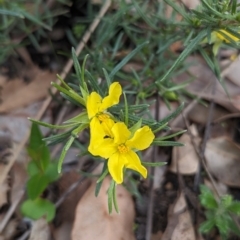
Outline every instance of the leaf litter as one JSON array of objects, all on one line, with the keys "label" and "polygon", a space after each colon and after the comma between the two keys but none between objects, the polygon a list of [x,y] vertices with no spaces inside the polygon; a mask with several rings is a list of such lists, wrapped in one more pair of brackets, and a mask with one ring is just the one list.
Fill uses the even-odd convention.
[{"label": "leaf litter", "polygon": [[[184,148],[167,149],[165,153],[159,153],[159,158],[169,159],[169,163],[164,170],[154,172],[161,177],[154,175],[154,189],[157,196],[155,200],[154,219],[159,220],[162,214],[161,223],[157,221],[153,223],[153,230],[152,239],[191,239],[206,239],[201,236],[196,237],[197,227],[192,216],[197,215],[196,211],[189,201],[189,196],[185,193],[189,191],[194,192],[194,186],[188,182],[193,182],[199,168],[200,161],[191,141],[193,140],[197,146],[201,147],[203,132],[206,124],[208,112],[203,110],[203,103],[197,103],[187,117],[192,124],[191,131],[195,133],[192,138],[187,132],[177,139],[185,144]],[[60,205],[58,214],[52,225],[54,238],[59,240],[70,239],[70,235],[72,240],[83,239],[115,239],[136,239],[133,232],[135,218],[144,225],[146,221],[146,212],[135,212],[133,199],[123,186],[118,187],[120,214],[108,215],[107,210],[106,190],[109,180],[105,181],[98,198],[94,197],[95,179],[91,182],[86,180],[80,184],[79,188]],[[0,106],[0,111],[5,114],[1,118],[1,125],[10,130],[14,142],[19,142],[25,133],[19,130],[26,129],[30,126],[22,121],[17,117],[34,116],[38,111],[25,112],[26,107],[29,103],[33,103],[33,109],[38,107],[38,101],[48,96],[49,82],[55,79],[55,73],[34,68],[36,77],[29,84],[20,79],[8,81],[1,76],[0,81],[3,87],[1,98],[3,102]],[[199,58],[191,57],[188,62],[195,62],[188,72],[196,79],[186,88],[189,92],[210,102],[212,98],[215,104],[225,108],[218,111],[213,117],[213,121],[230,112],[235,114],[240,109],[239,104],[240,93],[239,88],[239,60],[234,61],[225,73],[228,95],[217,82],[216,93],[213,97],[210,91],[209,80],[214,78],[210,69]],[[208,169],[217,181],[218,191],[224,194],[232,187],[238,189],[240,180],[239,146],[235,139],[239,142],[239,136],[233,136],[227,131],[219,133],[213,139],[214,131],[206,143],[205,156]],[[8,176],[0,187],[1,198],[0,196],[1,220],[6,216],[5,205],[7,210],[17,197],[16,191],[20,189],[25,180],[22,165],[26,165],[27,157],[23,152],[23,159],[17,162]],[[64,194],[74,182],[79,181],[80,175],[74,171],[64,174],[57,184],[50,189],[50,198],[56,199]],[[0,239],[14,239],[15,230],[19,224],[20,219],[18,209],[15,210],[19,217],[12,216],[1,235]],[[50,235],[49,226],[43,218],[33,223],[30,236],[32,240],[44,230],[45,235],[41,239],[47,239]],[[165,103],[161,101],[159,115],[160,119],[178,106],[176,102],[171,103],[171,110],[167,109]],[[144,66],[133,61],[127,64],[124,68],[125,72],[140,71]],[[8,155],[3,158],[6,153],[2,148],[4,141],[0,138],[1,153],[0,173],[7,163]],[[147,198],[147,191],[149,186],[146,182],[140,184],[141,194]],[[199,1],[183,1],[188,8],[194,8]],[[181,83],[190,75],[175,76],[175,83]],[[175,52],[182,48],[183,44],[179,43],[171,48]],[[146,209],[149,204],[147,200],[142,202],[142,209]],[[15,122],[20,125],[14,127],[6,124]],[[212,186],[211,182],[204,178],[206,185]],[[11,173],[15,179],[10,185]],[[179,176],[183,177],[184,184],[180,183]],[[186,98],[187,104],[191,103],[192,99]],[[48,120],[50,123],[52,117],[48,116]],[[9,191],[11,196],[8,200]],[[15,100],[11,101],[13,95]]]}]

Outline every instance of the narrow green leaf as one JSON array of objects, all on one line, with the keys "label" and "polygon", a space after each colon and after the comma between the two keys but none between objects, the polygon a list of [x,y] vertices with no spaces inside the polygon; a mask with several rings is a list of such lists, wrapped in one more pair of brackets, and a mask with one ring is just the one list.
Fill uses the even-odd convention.
[{"label": "narrow green leaf", "polygon": [[[183,61],[196,47],[202,41],[205,36],[206,38],[206,30],[202,30],[195,38],[191,40],[189,44],[179,56],[172,66],[171,67],[159,81],[161,82],[165,80],[169,75],[179,64],[183,62]],[[164,0],[167,1],[169,0]]]},{"label": "narrow green leaf", "polygon": [[81,112],[79,115],[78,115],[64,122],[65,123],[79,123],[77,124],[84,123],[88,123],[89,121],[88,115],[86,111]]},{"label": "narrow green leaf", "polygon": [[119,213],[119,210],[117,200],[116,188],[116,184],[114,181],[113,192],[113,201],[114,207],[116,212]]},{"label": "narrow green leaf", "polygon": [[82,103],[81,105],[79,102],[65,94],[61,92],[60,91],[60,95],[65,99],[74,105],[80,107],[82,107]]},{"label": "narrow green leaf", "polygon": [[112,180],[109,187],[107,192],[108,194],[108,209],[110,215],[112,213],[112,209],[113,197],[113,193],[114,181]]},{"label": "narrow green leaf", "polygon": [[[139,104],[137,105],[128,105],[128,108],[129,112],[138,111],[144,110],[148,109],[150,105],[148,104]],[[124,105],[120,104],[116,105],[118,106],[112,106],[110,109],[115,112],[118,112],[124,108]]]},{"label": "narrow green leaf", "polygon": [[21,18],[24,18],[24,15],[15,11],[10,10],[1,8],[0,10],[0,14],[4,15],[8,15]]},{"label": "narrow green leaf", "polygon": [[160,131],[161,130],[166,128],[168,124],[168,122],[166,122],[166,123],[160,126],[153,130],[153,133],[156,133]]},{"label": "narrow green leaf", "polygon": [[163,137],[155,138],[156,141],[161,141],[171,138],[175,137],[182,134],[186,132],[188,130],[184,130],[177,132],[173,134]]},{"label": "narrow green leaf", "polygon": [[[133,0],[133,2],[134,6],[138,13],[142,18],[149,26],[155,30],[159,29],[151,22],[151,21],[148,17],[144,11],[143,13],[143,11],[135,0]],[[153,19],[152,17],[151,19]]]},{"label": "narrow green leaf", "polygon": [[107,82],[108,88],[109,88],[111,84],[111,80],[106,70],[106,69],[103,68],[102,70],[103,70],[104,75]]},{"label": "narrow green leaf", "polygon": [[215,23],[215,19],[207,14],[208,13],[203,12],[200,12],[194,9],[191,9],[191,12],[195,14],[197,18],[202,19],[205,21],[208,21],[209,24],[213,24]]},{"label": "narrow green leaf", "polygon": [[74,48],[72,48],[72,57],[74,65],[74,67],[78,80],[80,84],[80,86],[84,87],[83,86],[82,78],[81,75],[82,77],[81,72],[81,68],[77,57],[76,52]]},{"label": "narrow green leaf", "polygon": [[179,142],[169,141],[162,141],[154,140],[151,145],[162,146],[184,146],[184,144]]},{"label": "narrow green leaf", "polygon": [[139,120],[139,121],[134,124],[131,128],[128,129],[130,130],[132,137],[136,131],[140,128],[141,128],[142,123],[142,119]]},{"label": "narrow green leaf", "polygon": [[103,181],[103,180],[108,172],[107,161],[106,162],[105,160],[104,165],[102,169],[101,175],[97,181],[96,187],[95,190],[95,196],[97,197],[100,191]]},{"label": "narrow green leaf", "polygon": [[100,191],[103,181],[99,181],[101,182],[97,182],[95,190],[95,196],[97,197]]},{"label": "narrow green leaf", "polygon": [[83,130],[89,126],[88,122],[87,124],[82,124],[78,127],[72,131],[72,136],[76,137],[74,138],[78,137],[79,133],[83,131]]},{"label": "narrow green leaf", "polygon": [[[80,90],[83,97],[85,104],[87,101],[87,97],[88,99],[89,93],[84,89],[86,88],[84,88],[80,86]],[[85,83],[84,86],[86,85]]]},{"label": "narrow green leaf", "polygon": [[73,98],[83,105],[84,107],[86,104],[86,103],[82,97],[73,90],[69,90],[69,94],[70,92],[69,96]]},{"label": "narrow green leaf", "polygon": [[158,122],[161,126],[162,125],[166,123],[167,122],[168,122],[174,118],[179,115],[182,110],[184,106],[184,102],[182,102],[180,106],[172,113],[168,116],[162,120]]},{"label": "narrow green leaf", "polygon": [[184,11],[183,7],[180,6],[176,4],[171,0],[164,0],[167,4],[171,6],[174,10],[184,17],[185,19],[189,21],[190,19],[188,14]]},{"label": "narrow green leaf", "polygon": [[86,89],[87,85],[83,83],[85,83],[85,67],[87,59],[89,55],[88,53],[84,58],[82,66],[81,74],[81,78],[82,80],[83,86],[82,86],[87,93],[88,91],[88,90],[87,87]]},{"label": "narrow green leaf", "polygon": [[137,53],[145,46],[150,42],[147,41],[141,44],[130,53],[123,59],[122,60],[119,64],[118,63],[109,75],[109,78],[112,79],[113,77],[125,64]]},{"label": "narrow green leaf", "polygon": [[103,181],[103,180],[107,175],[109,172],[107,167],[105,170],[98,179],[97,182],[98,183],[102,181]]},{"label": "narrow green leaf", "polygon": [[221,13],[219,12],[215,9],[209,5],[208,1],[204,0],[201,1],[204,6],[209,10],[210,10],[211,14],[213,14],[221,18],[221,19],[223,18],[232,19],[232,17],[226,14]]},{"label": "narrow green leaf", "polygon": [[67,142],[62,150],[58,163],[58,173],[61,173],[62,167],[63,162],[67,152],[75,139],[75,137],[71,136]]},{"label": "narrow green leaf", "polygon": [[80,103],[81,105],[85,106],[85,102],[84,99],[73,90],[71,89],[72,90],[68,90],[64,88],[53,82],[50,84],[53,86],[61,92],[65,94],[71,98],[72,98],[76,101]]},{"label": "narrow green leaf", "polygon": [[215,66],[209,55],[206,51],[206,50],[201,47],[200,46],[199,50],[201,54],[210,68],[211,68],[214,73],[215,71]]},{"label": "narrow green leaf", "polygon": [[66,132],[54,135],[44,138],[42,139],[46,142],[50,142],[49,141],[51,142],[56,141],[60,141],[60,142],[64,140],[71,135],[71,133],[73,129],[71,129],[67,131]]},{"label": "narrow green leaf", "polygon": [[53,129],[63,129],[73,127],[79,125],[79,123],[74,122],[69,124],[61,125],[54,125],[39,121],[34,119],[28,118],[29,120],[35,124],[36,124],[46,127]]},{"label": "narrow green leaf", "polygon": [[141,165],[154,167],[159,166],[163,166],[167,164],[167,162],[142,162],[144,161],[140,162],[143,164]]},{"label": "narrow green leaf", "polygon": [[104,94],[98,83],[95,79],[91,74],[91,73],[86,70],[85,69],[85,73],[88,78],[88,80],[90,84],[94,91],[98,92],[103,98]]},{"label": "narrow green leaf", "polygon": [[25,11],[26,10],[21,9],[21,11],[19,8],[19,14],[23,15],[25,18],[40,26],[41,26],[46,29],[50,31],[52,30],[52,28],[46,24],[44,23],[34,16]]},{"label": "narrow green leaf", "polygon": [[57,74],[57,77],[65,88],[68,90],[71,90],[71,87],[67,85],[63,79]]},{"label": "narrow green leaf", "polygon": [[123,30],[122,32],[120,32],[116,41],[115,40],[115,44],[112,52],[111,59],[112,60],[113,60],[116,54],[122,43],[122,38],[124,34]]},{"label": "narrow green leaf", "polygon": [[236,12],[237,10],[237,0],[232,0],[231,11],[231,12],[233,16]]}]

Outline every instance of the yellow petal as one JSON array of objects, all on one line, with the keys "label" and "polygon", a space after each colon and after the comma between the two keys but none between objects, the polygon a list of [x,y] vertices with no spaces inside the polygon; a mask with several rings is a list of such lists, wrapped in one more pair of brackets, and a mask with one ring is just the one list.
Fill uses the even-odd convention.
[{"label": "yellow petal", "polygon": [[125,166],[127,167],[125,168],[129,168],[134,170],[138,172],[145,178],[147,177],[147,169],[142,165],[140,160],[138,156],[134,151],[131,151],[126,154],[125,155],[126,159],[127,157],[128,162]]},{"label": "yellow petal", "polygon": [[236,42],[240,40],[239,39],[233,35],[228,32],[224,30],[219,30],[221,31],[217,32],[217,37],[222,40],[228,43],[230,42],[228,39],[218,32],[221,32],[228,36],[230,38],[234,41]]},{"label": "yellow petal", "polygon": [[113,134],[114,138],[114,142],[117,144],[121,144],[126,142],[129,137],[130,137],[131,133],[128,129],[126,125],[122,122],[117,122],[119,123],[115,123],[111,130]]},{"label": "yellow petal", "polygon": [[131,139],[126,142],[126,145],[130,147],[130,148],[134,148],[140,150],[142,150],[148,148],[152,142],[155,137],[152,131],[148,126],[144,126],[136,131]]},{"label": "yellow petal", "polygon": [[87,109],[88,115],[89,119],[90,119],[96,115],[99,111],[99,109],[101,105],[102,98],[101,97],[98,93],[94,92],[93,92],[88,96],[87,101],[86,107]]},{"label": "yellow petal", "polygon": [[119,102],[120,95],[122,94],[122,90],[121,85],[117,82],[115,82],[111,84],[109,90],[109,95],[105,97],[102,101],[102,103],[99,110],[101,112],[114,105],[118,104]]},{"label": "yellow petal", "polygon": [[123,169],[125,164],[125,160],[122,156],[122,154],[120,154],[117,152],[111,156],[108,161],[108,168],[111,175],[113,179],[117,184],[121,184],[123,181]]},{"label": "yellow petal", "polygon": [[99,148],[98,147],[102,142],[103,141],[106,134],[104,130],[101,125],[101,124],[97,118],[98,117],[93,117],[91,121],[90,122],[90,143],[88,149],[88,150],[93,156],[99,155],[95,153],[95,149]]},{"label": "yellow petal", "polygon": [[101,143],[102,144],[100,144],[95,147],[94,145],[93,149],[94,149],[93,153],[91,152],[92,154],[96,156],[100,156],[106,159],[111,157],[111,156],[117,152],[117,146],[113,143],[113,139],[109,138],[105,138]]},{"label": "yellow petal", "polygon": [[113,138],[113,135],[111,130],[114,125],[115,122],[111,119],[109,115],[105,113],[102,114],[101,114],[97,117],[101,122],[101,127],[102,127],[104,131],[106,136]]}]

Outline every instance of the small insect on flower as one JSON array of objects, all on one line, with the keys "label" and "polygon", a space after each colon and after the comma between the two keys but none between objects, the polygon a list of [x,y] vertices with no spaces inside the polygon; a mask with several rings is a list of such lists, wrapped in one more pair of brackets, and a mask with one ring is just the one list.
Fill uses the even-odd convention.
[{"label": "small insect on flower", "polygon": [[110,136],[98,140],[99,144],[95,147],[89,147],[88,149],[92,154],[96,156],[100,156],[108,160],[108,168],[111,175],[113,179],[117,184],[121,184],[123,181],[123,169],[128,168],[134,170],[138,172],[145,178],[147,177],[147,169],[142,165],[138,155],[137,156],[136,151],[145,149],[149,147],[155,137],[151,129],[147,126],[140,128],[133,133],[132,134],[126,125],[122,122],[117,122],[112,126]]}]

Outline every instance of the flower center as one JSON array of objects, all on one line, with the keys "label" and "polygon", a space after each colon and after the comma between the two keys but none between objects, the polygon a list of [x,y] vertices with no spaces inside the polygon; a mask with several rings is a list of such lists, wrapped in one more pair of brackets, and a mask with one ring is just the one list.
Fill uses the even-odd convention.
[{"label": "flower center", "polygon": [[99,121],[103,122],[108,119],[110,118],[110,116],[106,114],[102,113],[103,114],[100,114],[96,117],[100,120]]},{"label": "flower center", "polygon": [[119,144],[121,145],[117,145],[119,146],[117,147],[119,152],[121,153],[125,153],[129,152],[129,148],[124,144]]}]

